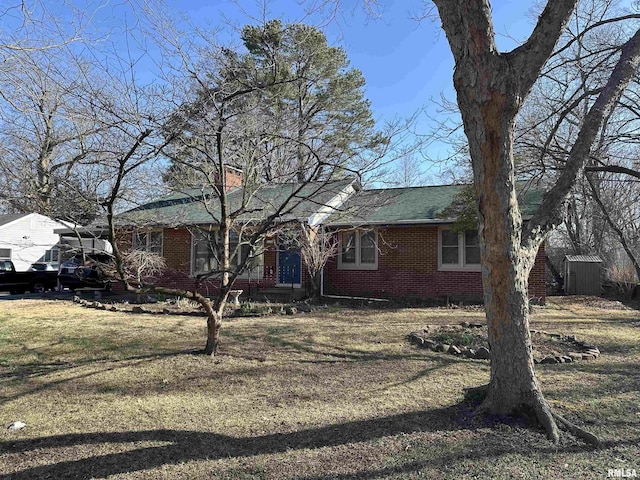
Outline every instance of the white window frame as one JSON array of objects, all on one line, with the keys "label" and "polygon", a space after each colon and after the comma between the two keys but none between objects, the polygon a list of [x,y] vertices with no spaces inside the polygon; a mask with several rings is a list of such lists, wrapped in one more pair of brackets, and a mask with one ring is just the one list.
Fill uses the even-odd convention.
[{"label": "white window frame", "polygon": [[[198,275],[202,275],[212,272],[207,270],[199,271],[195,271],[195,254],[196,238],[196,234],[200,232],[209,234],[214,233],[218,231],[218,229],[214,229],[208,230],[200,229],[202,230],[191,232],[191,245],[190,252],[191,250],[190,261],[190,274],[193,278]],[[264,262],[264,245],[260,254],[255,256],[256,266],[261,266]],[[255,274],[248,269],[236,278],[254,278]],[[237,251],[241,254],[243,253],[241,248]]]},{"label": "white window frame", "polygon": [[439,228],[438,235],[438,271],[470,271],[477,272],[481,271],[481,263],[467,263],[465,258],[466,254],[465,241],[465,232],[458,232],[458,262],[455,264],[443,264],[442,259],[442,250],[443,246],[442,239],[442,232],[452,230],[449,228],[443,227],[445,228]]},{"label": "white window frame", "polygon": [[[145,230],[140,230],[132,232],[132,249],[136,249],[141,250],[147,252],[157,253],[158,255],[163,256],[164,238],[164,233],[163,229],[147,229]],[[152,252],[151,247],[151,234],[160,234],[160,252]],[[136,237],[141,234],[146,235],[145,244],[144,248],[142,245],[137,245]]]},{"label": "white window frame", "polygon": [[53,263],[58,263],[60,258],[60,248],[56,246],[53,246],[53,247],[45,251],[44,256],[43,254],[44,262]]},{"label": "white window frame", "polygon": [[[338,232],[339,237],[338,254],[338,260],[337,265],[339,270],[378,270],[378,232],[374,229],[352,229],[350,230],[342,231]],[[361,239],[363,234],[374,233],[374,241],[375,261],[372,263],[363,263],[361,260]],[[355,233],[355,263],[347,263],[343,262],[343,240],[345,235]]]}]

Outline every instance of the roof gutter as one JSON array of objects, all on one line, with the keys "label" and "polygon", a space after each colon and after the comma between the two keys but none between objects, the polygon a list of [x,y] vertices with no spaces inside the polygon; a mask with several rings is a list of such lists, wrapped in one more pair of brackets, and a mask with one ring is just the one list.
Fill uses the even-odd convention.
[{"label": "roof gutter", "polygon": [[54,229],[54,233],[63,236],[71,236],[75,237],[79,236],[82,238],[91,238],[108,239],[108,229],[105,227],[81,227],[79,226],[74,228],[73,227]]},{"label": "roof gutter", "polygon": [[428,219],[413,219],[411,220],[371,221],[362,221],[357,223],[353,222],[342,222],[328,223],[327,226],[334,227],[342,227],[362,225],[404,225],[427,224],[444,224],[453,223],[456,219],[444,219],[440,220]]},{"label": "roof gutter", "polygon": [[[325,225],[328,227],[356,227],[359,225],[367,226],[386,225],[394,225],[398,226],[405,225],[417,225],[422,224],[441,225],[454,223],[457,219],[453,218],[448,218],[446,219],[414,219],[408,220],[374,221],[362,221],[357,223],[353,222],[352,223],[346,222],[332,222]],[[523,216],[523,221],[527,221],[531,219],[532,215]]]}]

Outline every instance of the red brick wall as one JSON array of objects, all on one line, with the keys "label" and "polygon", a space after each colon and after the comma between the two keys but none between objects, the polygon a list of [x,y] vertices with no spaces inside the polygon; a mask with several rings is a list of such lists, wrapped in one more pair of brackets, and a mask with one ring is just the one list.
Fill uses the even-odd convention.
[{"label": "red brick wall", "polygon": [[186,229],[173,229],[165,228],[163,231],[163,243],[162,250],[166,263],[168,269],[186,272],[188,274],[190,270],[191,254],[191,233]]},{"label": "red brick wall", "polygon": [[241,173],[231,169],[227,169],[226,174],[226,189],[228,190],[232,188],[237,186],[241,186],[243,182],[242,174]]},{"label": "red brick wall", "polygon": [[[325,268],[324,279],[324,290],[326,294],[389,298],[413,298],[417,299],[449,297],[453,299],[482,299],[481,272],[438,271],[437,253],[438,226],[395,226],[378,229],[378,270],[338,270],[336,258],[330,260]],[[167,270],[158,280],[158,284],[167,287],[191,290],[195,288],[194,279],[190,277],[191,250],[191,233],[186,229],[176,229],[164,228],[163,233],[163,252],[167,265]],[[274,286],[277,279],[276,242],[268,242],[264,256],[265,279],[252,279],[238,278],[233,288],[245,290],[245,294],[263,287]],[[539,252],[529,280],[529,295],[539,302],[544,302],[546,291],[546,274],[544,245]],[[203,293],[213,293],[217,288],[216,281],[203,282],[199,290]],[[303,265],[303,285],[306,280],[306,270]]]},{"label": "red brick wall", "polygon": [[537,254],[535,263],[529,276],[529,297],[533,299],[536,303],[540,303],[544,304],[545,302],[547,288],[546,281],[547,277],[546,266],[546,244],[543,242]]},{"label": "red brick wall", "polygon": [[[157,280],[157,284],[165,287],[189,290],[193,290],[195,286],[194,279],[190,276],[191,260],[191,233],[185,228],[163,228],[163,255],[166,261],[167,269]],[[271,273],[265,278],[259,279],[251,278],[251,287],[249,278],[239,278],[234,283],[234,289],[245,289],[245,294],[258,288],[258,284],[261,288],[274,285],[277,277],[275,246],[268,246],[264,256],[264,267],[266,272]],[[214,280],[201,283],[199,291],[204,294],[211,294],[217,290],[219,282]]]},{"label": "red brick wall", "polygon": [[[453,299],[482,299],[482,285],[481,272],[438,271],[438,226],[394,226],[378,229],[378,270],[341,270],[337,268],[337,258],[330,260],[325,268],[324,279],[324,293],[329,294],[386,298],[413,298],[422,299],[448,296]],[[535,265],[530,276],[530,295],[544,303],[546,289],[545,285],[546,271],[544,246],[538,254]]]}]

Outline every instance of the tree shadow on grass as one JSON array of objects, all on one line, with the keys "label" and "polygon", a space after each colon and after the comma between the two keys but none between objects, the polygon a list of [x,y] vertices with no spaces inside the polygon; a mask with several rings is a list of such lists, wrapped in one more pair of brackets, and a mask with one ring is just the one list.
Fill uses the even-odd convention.
[{"label": "tree shadow on grass", "polygon": [[634,393],[640,390],[640,365],[633,361],[620,363],[607,363],[598,360],[569,363],[571,364],[554,364],[545,366],[550,371],[563,372],[563,367],[588,376],[597,376],[597,381],[593,383],[577,384],[559,384],[554,387],[544,389],[545,393],[550,393],[553,397],[566,399],[571,397],[580,402],[580,397],[575,391],[581,391],[580,395],[583,400],[590,399],[605,399],[610,396],[625,393]]},{"label": "tree shadow on grass", "polygon": [[[155,430],[124,432],[102,432],[82,434],[68,434],[35,439],[0,442],[0,454],[28,456],[31,451],[41,454],[50,448],[64,448],[75,447],[86,450],[95,445],[152,442],[163,443],[158,446],[148,446],[122,452],[89,456],[75,460],[63,460],[53,464],[30,467],[11,474],[0,474],[0,480],[8,479],[21,480],[44,478],[98,478],[140,471],[192,461],[246,457],[282,453],[292,450],[315,449],[345,445],[350,443],[367,442],[389,436],[419,432],[448,431],[477,428],[470,420],[470,404],[461,404],[455,406],[425,411],[407,413],[285,433],[277,433],[252,437],[234,437],[207,432],[168,430]],[[406,463],[378,470],[366,470],[361,473],[341,476],[333,475],[329,478],[373,478],[414,471],[426,466],[427,462],[414,462],[408,459]],[[501,455],[512,451],[508,445],[494,448],[481,454],[483,458]],[[469,453],[446,455],[437,459],[438,464],[460,460],[461,455],[468,459]],[[588,447],[580,447],[572,445],[560,449],[566,451],[581,451]],[[549,444],[548,453],[557,452],[559,447]],[[319,476],[310,478],[321,480],[329,477]]]},{"label": "tree shadow on grass", "polygon": [[0,479],[27,480],[41,478],[98,478],[150,469],[166,465],[174,465],[191,461],[254,456],[266,454],[282,453],[292,449],[313,449],[343,445],[356,442],[365,442],[388,436],[423,431],[450,430],[464,428],[460,420],[462,407],[457,406],[422,412],[414,412],[291,432],[239,438],[207,432],[166,430],[153,430],[134,432],[105,432],[61,435],[29,440],[8,441],[0,443],[0,454],[27,454],[33,451],[42,452],[49,448],[74,447],[86,449],[97,444],[115,444],[145,442],[161,442],[165,445],[140,448],[123,452],[92,456],[75,460],[65,460],[54,464],[31,467],[15,473],[0,475]]},{"label": "tree shadow on grass", "polygon": [[114,360],[106,358],[98,359],[92,358],[80,361],[68,362],[52,362],[46,363],[34,362],[19,364],[0,364],[0,366],[10,370],[0,374],[0,385],[18,381],[23,381],[70,370],[87,365],[104,365],[104,368],[97,368],[90,372],[40,384],[35,387],[24,390],[14,395],[0,395],[0,405],[24,396],[52,388],[56,386],[80,379],[87,378],[103,373],[129,367],[136,364],[154,361],[161,358],[200,353],[198,351],[188,350],[181,350],[132,356]]},{"label": "tree shadow on grass", "polygon": [[[371,480],[381,478],[394,478],[399,475],[403,476],[413,474],[430,467],[439,467],[445,471],[462,460],[469,462],[476,460],[481,461],[512,453],[514,448],[507,446],[501,446],[488,451],[482,450],[441,456],[436,459],[428,459],[416,461],[408,461],[401,464],[374,469],[368,469],[353,473],[318,475],[296,477],[302,480]],[[539,453],[549,454],[581,452],[591,447],[567,447],[559,448],[551,444],[548,448],[538,449]],[[626,445],[636,445],[640,438],[636,438],[617,442],[604,442],[600,448],[604,449]]]},{"label": "tree shadow on grass", "polygon": [[[282,348],[286,348],[301,353],[324,356],[347,361],[368,361],[391,360],[415,360],[422,361],[426,357],[418,351],[414,349],[409,350],[405,353],[390,353],[385,350],[383,346],[376,350],[367,350],[360,348],[349,347],[347,348],[333,344],[307,340],[301,341],[296,339],[287,332],[279,332],[279,335],[269,334],[265,337],[266,342],[275,347]],[[293,337],[286,339],[283,333],[287,333],[287,337]]]}]

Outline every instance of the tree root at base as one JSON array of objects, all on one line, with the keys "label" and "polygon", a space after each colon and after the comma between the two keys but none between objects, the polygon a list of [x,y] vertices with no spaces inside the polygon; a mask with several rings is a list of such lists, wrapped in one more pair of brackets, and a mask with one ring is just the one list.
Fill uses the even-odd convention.
[{"label": "tree root at base", "polygon": [[[523,406],[523,410],[527,407],[532,410],[536,419],[544,429],[549,439],[555,443],[559,442],[559,435],[558,428],[565,430],[590,445],[599,446],[600,442],[599,438],[595,435],[577,426],[558,414],[554,413],[540,393],[535,392],[532,404]],[[483,386],[465,388],[464,400],[481,403],[476,409],[473,415],[492,415],[491,406],[485,402],[489,389],[489,385],[481,385]]]},{"label": "tree root at base", "polygon": [[581,428],[570,422],[563,417],[557,414],[552,412],[553,417],[560,427],[565,429],[571,433],[575,436],[581,439],[590,445],[599,446],[600,442],[599,438],[595,435]]},{"label": "tree root at base", "polygon": [[472,402],[482,403],[486,397],[488,390],[489,384],[473,387],[468,387],[464,388],[464,397],[465,401]]}]

